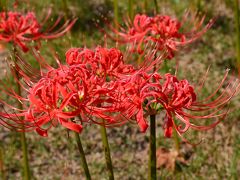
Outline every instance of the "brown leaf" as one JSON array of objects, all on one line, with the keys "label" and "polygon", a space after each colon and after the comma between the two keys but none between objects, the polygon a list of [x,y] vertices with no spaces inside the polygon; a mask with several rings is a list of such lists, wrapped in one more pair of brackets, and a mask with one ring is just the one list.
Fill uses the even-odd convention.
[{"label": "brown leaf", "polygon": [[173,171],[175,170],[176,163],[177,161],[183,164],[185,164],[187,163],[183,156],[180,155],[178,151],[174,150],[170,150],[163,148],[158,148],[156,152],[157,160],[157,168],[162,168],[162,167],[170,170]]},{"label": "brown leaf", "polygon": [[6,50],[5,46],[4,45],[0,43],[0,52]]}]

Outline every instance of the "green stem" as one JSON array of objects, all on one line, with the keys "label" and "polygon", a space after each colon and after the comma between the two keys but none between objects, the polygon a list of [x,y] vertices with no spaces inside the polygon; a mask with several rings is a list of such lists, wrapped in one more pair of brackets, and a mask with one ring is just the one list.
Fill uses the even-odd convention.
[{"label": "green stem", "polygon": [[85,174],[87,180],[91,180],[90,172],[89,171],[88,166],[85,155],[82,145],[81,140],[79,134],[80,133],[74,132],[75,136],[75,139],[77,143],[78,148],[80,155],[81,161]]},{"label": "green stem", "polygon": [[236,23],[235,21],[236,25],[236,53],[237,63],[237,67],[240,75],[240,19],[239,15],[240,17],[239,2],[238,0],[235,0],[235,19]]},{"label": "green stem", "polygon": [[3,11],[7,12],[7,0],[0,0],[0,11],[2,12]]},{"label": "green stem", "polygon": [[68,5],[67,4],[67,0],[62,0],[64,10],[65,14],[65,19],[67,20],[69,16]]},{"label": "green stem", "polygon": [[180,150],[180,143],[178,135],[175,129],[174,130],[173,135],[175,146],[176,151],[179,152]]},{"label": "green stem", "polygon": [[166,73],[168,73],[170,68],[169,69],[168,62],[169,61],[165,60],[163,66],[163,71]]},{"label": "green stem", "polygon": [[[29,164],[29,162],[27,148],[27,143],[26,139],[25,132],[21,132],[20,134],[21,144],[23,155],[23,171],[24,171],[23,175],[23,179],[26,180],[30,180],[31,178]],[[17,88],[17,92],[16,92],[20,97],[22,93],[21,92],[21,87],[19,83],[16,83]],[[17,70],[15,68],[15,74],[18,81],[20,81],[20,78]],[[23,109],[22,103],[20,101],[16,101],[18,102],[18,105],[19,109]],[[14,58],[16,57],[16,49],[15,46],[13,52]],[[14,63],[16,63],[16,59],[15,59],[14,59]],[[24,130],[24,127],[23,128]]]},{"label": "green stem", "polygon": [[197,11],[200,12],[201,12],[202,8],[201,10],[201,0],[197,0],[196,3]]},{"label": "green stem", "polygon": [[156,166],[156,115],[150,115],[150,129],[149,144],[150,148],[149,153],[149,175],[148,179],[151,180],[155,180],[157,179]]},{"label": "green stem", "polygon": [[144,0],[144,10],[146,14],[148,11],[148,1],[146,0]]},{"label": "green stem", "polygon": [[[106,129],[103,123],[103,126],[101,126],[101,133],[103,145],[105,156],[106,163],[108,171],[109,180],[114,180],[114,176],[112,163],[111,158],[109,145],[107,135]],[[102,122],[104,123],[104,121]]]},{"label": "green stem", "polygon": [[158,0],[154,0],[155,10],[157,15],[159,13],[159,9],[157,1]]},{"label": "green stem", "polygon": [[128,0],[128,13],[131,20],[133,20],[133,14],[134,16],[133,9],[133,0]]},{"label": "green stem", "polygon": [[118,0],[114,0],[114,19],[115,27],[118,28]]},{"label": "green stem", "polygon": [[22,179],[26,180],[30,180],[31,178],[30,173],[29,162],[28,158],[27,145],[26,139],[25,132],[21,132],[20,135],[21,133],[21,143],[23,154],[23,158],[24,174],[24,178]]},{"label": "green stem", "polygon": [[[175,146],[175,150],[179,153],[180,149],[180,142],[178,134],[176,130],[174,128],[173,133],[173,137]],[[175,121],[175,123],[176,123],[176,122]]]},{"label": "green stem", "polygon": [[2,144],[2,142],[0,142],[0,170],[1,176],[0,176],[2,180],[6,180],[6,176],[4,168],[4,157],[3,159],[4,155],[4,150]]}]

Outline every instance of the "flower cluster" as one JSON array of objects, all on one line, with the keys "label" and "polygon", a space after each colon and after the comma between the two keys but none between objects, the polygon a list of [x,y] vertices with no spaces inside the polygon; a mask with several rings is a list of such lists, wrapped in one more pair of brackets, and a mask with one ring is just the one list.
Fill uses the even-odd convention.
[{"label": "flower cluster", "polygon": [[[46,23],[50,16],[50,10],[43,22],[39,22],[33,12],[29,12],[25,14],[17,12],[13,12],[9,11],[10,12],[0,12],[0,41],[7,42],[12,42],[15,46],[19,46],[26,53],[29,49],[27,43],[34,41],[36,42],[37,40],[44,39],[53,39],[61,36],[71,28],[74,24],[76,20],[68,21],[60,28],[56,30],[55,30],[58,25],[59,25],[61,18],[57,19],[57,20],[52,26],[48,27],[44,27],[45,22]],[[45,28],[47,29],[45,31],[44,28]]]},{"label": "flower cluster", "polygon": [[[38,76],[36,71],[31,71],[30,65],[18,56],[16,56],[16,61],[15,68],[21,76],[22,80],[15,78],[24,91],[23,96],[18,95],[13,89],[9,89],[2,91],[22,103],[23,109],[14,108],[13,106],[1,100],[1,103],[15,111],[6,111],[0,113],[1,121],[0,121],[3,126],[10,128],[14,127],[17,131],[30,131],[34,130],[42,136],[46,136],[49,129],[59,124],[70,130],[81,132],[82,128],[85,123],[94,124],[99,124],[108,127],[118,126],[130,121],[137,124],[142,132],[145,132],[148,127],[147,116],[159,113],[165,111],[164,128],[166,137],[171,137],[173,127],[180,136],[190,128],[201,130],[206,130],[215,126],[226,116],[227,112],[225,107],[231,99],[240,88],[239,82],[234,83],[233,80],[228,81],[226,88],[222,93],[221,90],[227,77],[227,72],[219,86],[212,94],[205,99],[200,101],[194,86],[191,85],[186,79],[180,80],[174,75],[167,73],[163,75],[159,74],[154,66],[165,59],[156,52],[159,50],[166,50],[169,58],[173,57],[173,53],[177,46],[189,43],[205,31],[207,26],[187,40],[187,35],[180,32],[181,23],[166,16],[149,17],[145,15],[137,15],[134,20],[133,26],[124,33],[116,32],[128,42],[135,42],[134,49],[141,49],[142,44],[152,41],[157,43],[158,48],[143,56],[145,61],[142,66],[136,67],[126,63],[128,57],[116,48],[107,48],[99,46],[94,49],[82,48],[71,48],[66,53],[66,63],[62,64],[58,61],[58,68],[54,68],[48,65],[39,54],[35,52],[35,56],[42,68]],[[22,20],[17,26],[25,26],[16,38],[25,39],[25,34],[31,34],[33,39],[39,35],[38,24],[30,23],[34,20]],[[199,119],[217,119],[208,126],[200,125]],[[33,15],[29,14],[29,19],[35,19]]]},{"label": "flower cluster", "polygon": [[[19,127],[19,130],[36,130],[40,135],[45,136],[50,128],[59,124],[69,129],[80,133],[82,129],[82,124],[87,123],[100,124],[109,127],[121,125],[129,121],[136,122],[139,126],[141,131],[145,132],[148,126],[147,116],[165,110],[166,114],[164,129],[166,137],[171,137],[172,131],[174,127],[180,135],[190,128],[201,130],[209,129],[215,126],[219,121],[214,122],[208,126],[200,126],[191,122],[191,120],[215,118],[218,117],[224,117],[227,113],[223,108],[228,102],[239,88],[239,83],[232,87],[229,81],[228,91],[225,91],[211,102],[207,102],[216,95],[221,86],[209,97],[201,102],[197,101],[197,95],[193,86],[190,85],[187,80],[178,80],[177,77],[168,73],[163,76],[156,72],[149,73],[143,68],[136,68],[124,62],[124,55],[116,48],[107,49],[100,46],[93,50],[85,48],[73,48],[67,51],[66,56],[66,66],[59,63],[59,67],[55,69],[49,66],[47,72],[42,74],[40,79],[36,82],[31,82],[30,78],[26,83],[31,86],[26,89],[26,97],[21,97],[12,91],[9,94],[25,104],[23,110],[14,109],[19,112],[10,113],[8,112],[1,113],[2,121],[0,122],[6,126],[10,125],[6,119],[17,124],[15,127]],[[204,115],[197,115],[191,112],[198,111],[205,112]],[[76,117],[81,117],[80,120],[72,120]],[[176,124],[174,117],[180,121]]]},{"label": "flower cluster", "polygon": [[195,22],[190,22],[190,24],[193,24],[192,30],[189,32],[181,32],[183,24],[188,14],[186,16],[182,22],[165,15],[157,15],[153,17],[148,16],[144,14],[137,14],[132,22],[126,23],[128,28],[127,29],[119,28],[121,31],[115,28],[111,27],[111,28],[115,36],[117,33],[117,39],[110,35],[110,37],[116,40],[121,43],[129,43],[132,45],[131,48],[132,51],[136,51],[141,54],[143,51],[144,44],[150,43],[155,44],[157,49],[161,51],[165,50],[167,53],[167,58],[171,60],[174,56],[174,52],[178,50],[178,46],[182,46],[187,44],[193,41],[203,34],[213,24],[213,20],[209,21],[209,22],[205,27],[201,28],[204,21],[204,17],[199,19],[195,18]]},{"label": "flower cluster", "polygon": [[[11,91],[8,93],[19,100],[25,100],[27,109],[23,110],[19,113],[2,113],[1,116],[5,118],[9,118],[14,122],[22,124],[25,130],[29,127],[35,126],[38,133],[42,135],[46,135],[48,129],[59,123],[69,129],[80,132],[82,128],[81,124],[72,121],[76,116],[80,116],[83,122],[88,122],[90,121],[101,124],[102,119],[104,119],[104,125],[123,123],[116,120],[121,108],[120,100],[116,95],[118,94],[119,82],[113,81],[118,78],[135,70],[133,66],[124,64],[123,60],[123,56],[121,52],[115,48],[109,49],[98,47],[93,51],[89,49],[74,48],[69,50],[66,54],[66,59],[67,65],[61,65],[60,63],[57,69],[48,66],[47,72],[42,74],[40,79],[36,82],[27,77],[28,75],[17,66],[18,71],[26,81],[25,84],[32,86],[29,88],[24,88],[27,94],[27,98],[22,98]],[[17,121],[23,117],[25,121]],[[17,62],[23,62],[20,58]],[[49,124],[48,128],[45,127]]]}]

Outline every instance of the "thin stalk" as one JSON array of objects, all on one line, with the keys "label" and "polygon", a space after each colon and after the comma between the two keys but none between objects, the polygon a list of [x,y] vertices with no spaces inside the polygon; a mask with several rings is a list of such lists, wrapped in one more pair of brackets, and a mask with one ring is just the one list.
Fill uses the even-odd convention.
[{"label": "thin stalk", "polygon": [[168,61],[166,60],[164,61],[163,70],[165,73],[169,72],[169,68],[170,69],[168,65]]},{"label": "thin stalk", "polygon": [[180,149],[180,143],[178,135],[176,131],[177,130],[174,130],[173,135],[175,146],[176,151],[179,153]]},{"label": "thin stalk", "polygon": [[85,155],[82,145],[81,140],[79,134],[80,133],[74,132],[75,136],[75,139],[77,143],[78,148],[80,155],[82,166],[84,170],[85,174],[87,180],[91,180],[90,172],[89,171],[88,166]]},{"label": "thin stalk", "polygon": [[[105,156],[106,163],[108,172],[109,180],[114,180],[114,176],[112,163],[111,158],[109,145],[107,135],[106,129],[103,123],[103,126],[99,127],[101,128],[101,134],[103,145]],[[103,122],[104,124],[104,121]]]},{"label": "thin stalk", "polygon": [[146,0],[144,0],[144,10],[146,14],[148,11],[148,1]]},{"label": "thin stalk", "polygon": [[26,139],[25,132],[21,132],[20,135],[21,133],[20,139],[21,137],[21,143],[23,154],[23,160],[24,174],[23,179],[26,180],[30,180],[31,178],[29,164],[28,155],[27,148],[27,144]]},{"label": "thin stalk", "polygon": [[235,0],[235,16],[236,32],[236,53],[237,63],[237,67],[240,75],[240,16],[239,18],[240,14],[239,1],[237,0]]},{"label": "thin stalk", "polygon": [[118,0],[114,0],[114,19],[115,27],[118,28],[118,18],[119,20],[118,16],[119,12],[118,14]]},{"label": "thin stalk", "polygon": [[[156,164],[156,114],[152,114],[154,115],[150,115],[150,127],[149,144],[149,161],[148,178],[150,180],[155,180],[157,179]],[[153,71],[154,72],[156,71],[156,67],[154,64]],[[157,5],[157,1],[156,4],[156,11],[158,10]],[[156,108],[155,106],[154,108]]]},{"label": "thin stalk", "polygon": [[5,180],[6,180],[6,176],[4,166],[4,150],[1,142],[0,145],[0,169],[1,177],[0,175],[1,178],[0,179]]},{"label": "thin stalk", "polygon": [[175,149],[179,154],[180,150],[180,140],[177,132],[174,128],[173,133],[173,138],[175,146]]},{"label": "thin stalk", "polygon": [[65,19],[67,20],[69,16],[69,12],[68,7],[67,0],[62,0],[64,10],[65,14]]},{"label": "thin stalk", "polygon": [[159,9],[157,1],[158,0],[154,0],[155,10],[157,15],[159,13]]},{"label": "thin stalk", "polygon": [[149,145],[150,147],[149,152],[149,174],[148,179],[151,180],[155,180],[157,179],[156,166],[156,115],[150,115],[150,128]]},{"label": "thin stalk", "polygon": [[[21,144],[23,155],[23,179],[25,180],[29,180],[31,179],[29,163],[27,148],[27,144],[25,132],[21,132],[20,135]],[[16,83],[17,89],[16,93],[21,96],[22,92],[21,94],[21,88],[19,83]],[[19,109],[23,109],[22,103],[18,101],[17,101]],[[19,75],[17,70],[15,70],[15,74],[17,79],[20,80]],[[16,52],[16,48],[14,47],[13,52],[14,54],[13,55],[15,59]],[[14,63],[16,63],[15,60],[14,58]]]},{"label": "thin stalk", "polygon": [[7,0],[0,0],[0,11],[4,11],[7,12]]},{"label": "thin stalk", "polygon": [[202,10],[201,6],[202,8],[201,4],[201,0],[197,0],[196,4],[197,8],[197,9],[200,13]]},{"label": "thin stalk", "polygon": [[128,0],[128,14],[131,20],[133,20],[134,11],[133,10],[133,0]]}]

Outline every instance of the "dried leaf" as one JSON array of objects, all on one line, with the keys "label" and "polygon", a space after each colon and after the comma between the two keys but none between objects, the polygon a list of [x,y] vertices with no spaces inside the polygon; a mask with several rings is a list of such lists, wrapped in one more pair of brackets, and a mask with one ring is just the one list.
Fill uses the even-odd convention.
[{"label": "dried leaf", "polygon": [[174,150],[170,150],[163,148],[158,148],[156,152],[157,160],[157,168],[162,168],[162,167],[167,169],[171,171],[174,171],[176,166],[176,162],[179,162],[186,165],[187,163],[184,157],[178,151]]}]

